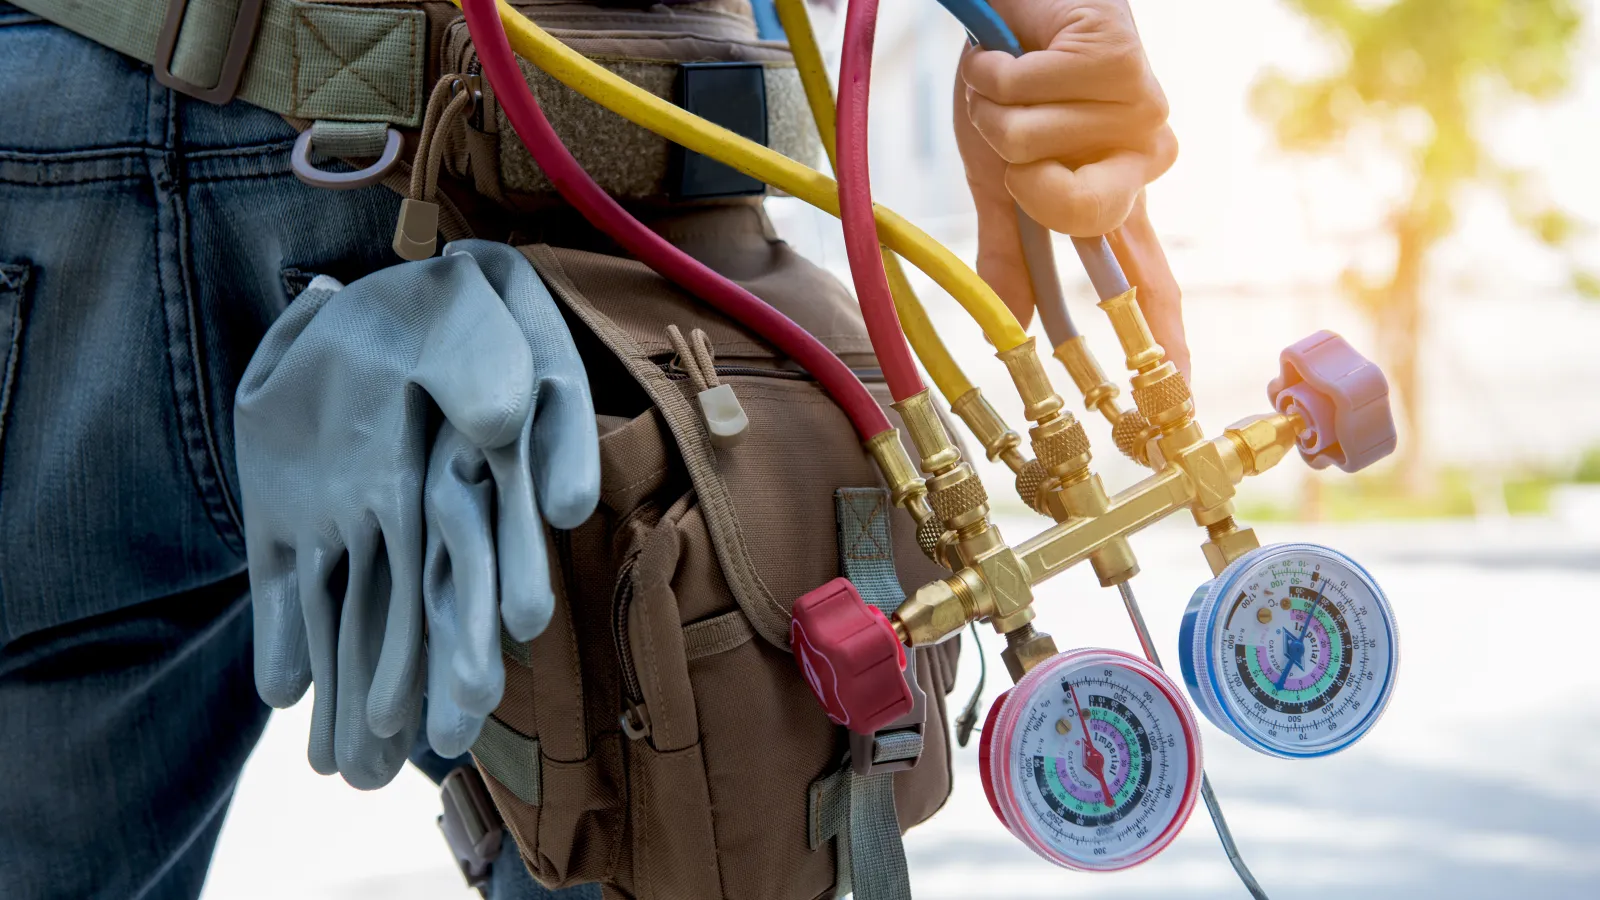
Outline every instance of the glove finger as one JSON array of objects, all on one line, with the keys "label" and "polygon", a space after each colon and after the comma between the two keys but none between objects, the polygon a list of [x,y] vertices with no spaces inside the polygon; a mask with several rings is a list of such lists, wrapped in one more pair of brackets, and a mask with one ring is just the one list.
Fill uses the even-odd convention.
[{"label": "glove finger", "polygon": [[345,536],[349,550],[349,573],[339,622],[337,653],[339,690],[336,702],[334,753],[338,771],[352,787],[369,791],[389,783],[406,760],[406,747],[397,747],[395,736],[381,737],[373,733],[367,723],[367,706],[376,662],[382,646],[390,581],[387,560],[379,554],[377,529],[369,522],[361,522],[348,529]]},{"label": "glove finger", "polygon": [[585,368],[552,294],[524,255],[507,245],[476,240],[463,240],[446,245],[445,254],[471,255],[488,284],[498,293],[529,347],[532,370],[537,373],[537,385],[531,384],[530,410],[534,423],[532,458],[539,502],[547,522],[556,528],[574,528],[588,518],[597,504],[600,478],[596,427]]},{"label": "glove finger", "polygon": [[446,655],[443,648],[431,649],[430,667],[444,661],[450,668],[450,698],[466,715],[485,715],[497,706],[503,693],[504,675],[498,647],[500,589],[497,580],[497,557],[491,523],[497,504],[490,469],[483,452],[442,431],[431,461],[425,501],[428,517],[430,546],[439,545],[428,557],[435,567],[427,582],[438,595],[430,605],[430,621],[450,630],[454,645]]},{"label": "glove finger", "polygon": [[429,261],[441,292],[439,317],[422,348],[413,377],[428,393],[444,415],[471,443],[483,447],[503,446],[515,439],[533,408],[533,365],[527,341],[500,297],[468,254],[460,253]]},{"label": "glove finger", "polygon": [[317,276],[276,319],[263,337],[248,364],[236,392],[235,421],[237,430],[247,432],[253,427],[270,426],[270,419],[257,422],[259,402],[270,398],[271,392],[263,390],[273,374],[296,341],[323,307],[344,285],[329,276]]},{"label": "glove finger", "polygon": [[252,593],[254,669],[258,693],[264,702],[275,708],[287,708],[299,701],[312,681],[305,622],[296,577],[295,554],[291,548],[283,546],[253,548],[248,555]]},{"label": "glove finger", "polygon": [[500,614],[507,631],[519,642],[529,642],[543,632],[552,615],[554,600],[549,571],[543,524],[537,513],[526,442],[520,441],[510,447],[490,450],[486,454],[494,479],[498,505],[495,523],[500,595]]},{"label": "glove finger", "polygon": [[421,574],[419,561],[423,548],[420,509],[408,509],[381,520],[382,544],[390,585],[383,639],[377,660],[367,706],[368,727],[379,737],[391,737],[420,716],[423,670],[424,621],[421,594]]},{"label": "glove finger", "polygon": [[546,374],[539,383],[532,435],[532,463],[540,509],[546,522],[553,528],[574,529],[590,517],[597,505],[601,486],[597,426],[585,370],[568,334],[562,329],[561,336],[566,345],[560,353],[554,354]]},{"label": "glove finger", "polygon": [[477,738],[477,729],[453,698],[454,662],[456,655],[456,588],[450,556],[443,537],[429,519],[426,559],[422,563],[422,604],[427,611],[427,742],[439,756],[451,759],[466,752]]},{"label": "glove finger", "polygon": [[336,541],[321,537],[303,546],[297,556],[297,570],[310,668],[315,688],[307,759],[318,774],[330,775],[338,770],[334,749],[336,726],[336,703],[339,692],[337,658],[338,620],[339,614],[330,585],[346,559],[345,548]]},{"label": "glove finger", "polygon": [[424,569],[424,603],[428,618],[427,661],[427,730],[430,747],[443,758],[455,758],[469,749],[483,723],[481,718],[467,716],[453,698],[454,664],[456,642],[456,604],[454,575],[449,551],[440,530],[435,526],[430,508]]}]

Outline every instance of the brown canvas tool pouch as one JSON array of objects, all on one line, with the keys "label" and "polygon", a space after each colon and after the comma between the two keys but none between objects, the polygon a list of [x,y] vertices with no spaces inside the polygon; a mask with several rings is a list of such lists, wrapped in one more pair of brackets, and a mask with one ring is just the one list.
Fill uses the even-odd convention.
[{"label": "brown canvas tool pouch", "polygon": [[[630,259],[535,244],[523,248],[566,310],[588,368],[601,427],[602,500],[589,523],[552,539],[561,566],[557,612],[547,631],[529,645],[508,645],[506,695],[474,750],[496,803],[535,877],[551,887],[602,881],[608,896],[668,900],[812,900],[849,888],[842,832],[828,790],[848,779],[847,734],[827,719],[787,650],[789,607],[795,597],[841,574],[835,491],[881,485],[848,420],[812,380],[753,335]],[[740,282],[810,330],[870,379],[877,375],[855,302],[836,281],[769,237],[759,208],[705,210],[656,227],[693,255]],[[944,695],[953,687],[959,645],[953,642],[915,654],[917,680],[929,699],[920,762],[889,777],[900,830],[924,820],[941,807],[951,787]],[[750,421],[745,440],[730,449],[713,449],[668,334],[668,325],[704,330],[721,382],[731,386]],[[901,588],[913,590],[940,572],[918,551],[911,518],[884,505],[882,558],[892,555]],[[888,395],[880,381],[870,385],[884,403]]]}]

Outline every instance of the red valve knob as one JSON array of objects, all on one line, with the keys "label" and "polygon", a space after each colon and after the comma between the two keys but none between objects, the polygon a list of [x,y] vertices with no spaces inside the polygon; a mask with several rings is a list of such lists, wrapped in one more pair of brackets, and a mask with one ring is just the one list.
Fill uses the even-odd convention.
[{"label": "red valve knob", "polygon": [[1301,455],[1312,468],[1321,469],[1333,464],[1347,472],[1355,472],[1390,454],[1396,446],[1396,434],[1388,397],[1389,387],[1381,370],[1332,331],[1320,331],[1286,348],[1280,356],[1281,372],[1268,386],[1269,400],[1280,413],[1297,413],[1306,421],[1306,429],[1298,436]]},{"label": "red valve knob", "polygon": [[805,678],[831,720],[858,733],[870,734],[910,713],[915,702],[903,672],[906,666],[905,648],[880,610],[865,603],[849,580],[841,576],[799,597],[794,603],[790,635],[793,652]]}]

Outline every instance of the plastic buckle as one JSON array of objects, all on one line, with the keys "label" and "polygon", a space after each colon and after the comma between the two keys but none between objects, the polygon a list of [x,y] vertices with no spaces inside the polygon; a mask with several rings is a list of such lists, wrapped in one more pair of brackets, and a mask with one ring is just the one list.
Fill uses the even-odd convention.
[{"label": "plastic buckle", "polygon": [[485,892],[492,864],[499,855],[503,838],[503,829],[500,818],[480,774],[473,766],[462,766],[449,773],[439,785],[443,812],[437,821],[468,885]]},{"label": "plastic buckle", "polygon": [[893,732],[914,731],[920,740],[925,738],[927,711],[927,698],[916,678],[916,654],[910,651],[906,655],[906,666],[903,673],[913,698],[912,708],[907,714],[870,734],[848,731],[851,762],[855,775],[864,777],[913,769],[920,760],[922,750],[912,757],[880,761],[876,759],[880,736]]},{"label": "plastic buckle", "polygon": [[168,0],[167,13],[158,37],[153,64],[155,78],[161,85],[215,105],[223,105],[234,99],[241,83],[263,11],[265,0],[240,0],[217,82],[213,87],[202,86],[176,76],[171,69],[178,39],[190,0]]}]

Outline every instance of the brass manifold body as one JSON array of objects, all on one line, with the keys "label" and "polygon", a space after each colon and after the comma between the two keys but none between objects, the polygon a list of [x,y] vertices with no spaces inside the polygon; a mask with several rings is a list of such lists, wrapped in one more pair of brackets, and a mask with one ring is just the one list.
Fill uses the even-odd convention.
[{"label": "brass manifold body", "polygon": [[919,516],[920,536],[938,535],[937,557],[954,571],[950,577],[920,587],[891,617],[896,633],[912,648],[938,643],[975,621],[986,621],[1009,639],[1004,658],[1014,679],[1056,652],[1051,639],[1033,629],[1032,587],[1088,559],[1103,586],[1120,584],[1139,571],[1127,538],[1182,508],[1208,533],[1202,548],[1213,574],[1259,544],[1253,531],[1235,524],[1232,498],[1240,480],[1271,468],[1293,448],[1305,424],[1296,414],[1269,414],[1242,420],[1209,440],[1196,421],[1188,384],[1154,341],[1132,290],[1098,304],[1108,315],[1125,353],[1136,412],[1117,408],[1118,389],[1106,379],[1079,337],[1055,349],[1090,408],[1100,410],[1112,423],[1120,449],[1153,468],[1153,475],[1110,497],[1090,467],[1090,443],[1082,427],[1051,388],[1032,340],[999,354],[1023,399],[1035,461],[1021,459],[1019,436],[1008,430],[976,391],[952,404],[993,458],[1003,459],[1016,473],[1024,500],[1057,520],[1053,526],[1013,548],[988,521],[987,495],[945,433],[925,392],[896,404],[922,458],[929,515]]}]

